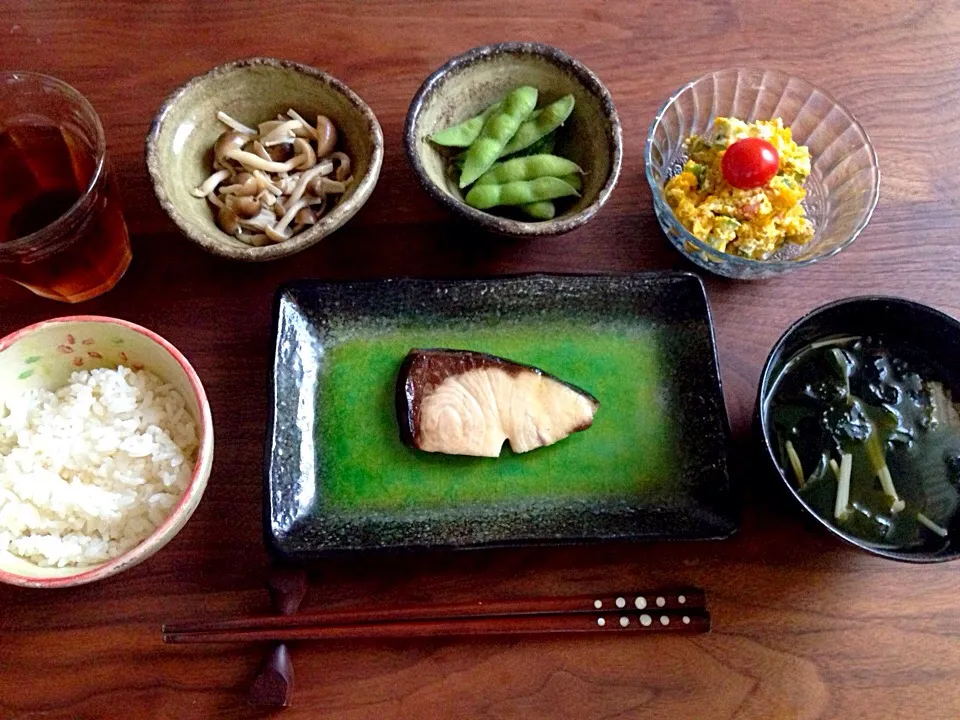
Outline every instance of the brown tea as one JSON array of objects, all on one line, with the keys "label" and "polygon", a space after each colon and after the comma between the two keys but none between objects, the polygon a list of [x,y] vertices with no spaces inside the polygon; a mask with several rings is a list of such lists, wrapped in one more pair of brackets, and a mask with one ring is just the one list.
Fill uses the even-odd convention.
[{"label": "brown tea", "polygon": [[120,205],[105,166],[99,173],[93,149],[66,129],[55,125],[17,125],[0,131],[0,274],[29,288],[39,295],[75,303],[111,289],[127,269],[131,256],[128,236]]}]

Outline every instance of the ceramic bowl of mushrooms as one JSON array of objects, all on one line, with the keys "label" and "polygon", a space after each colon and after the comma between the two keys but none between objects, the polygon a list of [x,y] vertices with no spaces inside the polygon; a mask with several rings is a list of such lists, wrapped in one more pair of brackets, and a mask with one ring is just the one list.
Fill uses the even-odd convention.
[{"label": "ceramic bowl of mushrooms", "polygon": [[291,255],[311,246],[343,225],[363,206],[376,185],[383,159],[383,134],[373,111],[348,87],[325,72],[297,63],[269,58],[254,58],[224,64],[188,81],[165,100],[153,122],[146,141],[146,159],[154,190],[162,207],[187,238],[216,255],[243,261],[266,261]]}]

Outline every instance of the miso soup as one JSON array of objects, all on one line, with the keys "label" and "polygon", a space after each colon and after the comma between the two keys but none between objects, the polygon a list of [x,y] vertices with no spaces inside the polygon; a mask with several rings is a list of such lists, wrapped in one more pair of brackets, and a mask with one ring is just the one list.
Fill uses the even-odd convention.
[{"label": "miso soup", "polygon": [[882,547],[907,548],[942,543],[949,533],[960,501],[960,416],[945,372],[915,348],[893,345],[872,337],[840,337],[812,344],[790,359],[774,384],[768,400],[768,412],[782,469],[812,510],[844,532]]}]

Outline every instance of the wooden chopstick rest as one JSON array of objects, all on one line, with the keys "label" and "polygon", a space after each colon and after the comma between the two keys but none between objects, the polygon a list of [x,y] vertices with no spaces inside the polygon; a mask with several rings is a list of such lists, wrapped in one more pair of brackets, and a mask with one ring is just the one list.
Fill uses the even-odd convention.
[{"label": "wooden chopstick rest", "polygon": [[285,616],[293,615],[297,613],[306,594],[307,588],[307,580],[305,571],[297,568],[277,568],[272,571],[267,581],[267,586],[271,596],[271,604],[276,612]]},{"label": "wooden chopstick rest", "polygon": [[291,706],[294,688],[294,676],[292,662],[287,645],[281,642],[274,645],[272,649],[265,659],[250,687],[248,695],[248,702],[252,705],[259,707],[281,708]]},{"label": "wooden chopstick rest", "polygon": [[[284,642],[276,643],[265,659],[251,685],[248,695],[248,702],[253,706],[278,708],[291,706],[294,688],[294,672],[289,650]],[[306,593],[307,588],[306,573],[301,569],[279,568],[272,572],[267,581],[274,610],[284,616],[290,616],[296,613]]]}]

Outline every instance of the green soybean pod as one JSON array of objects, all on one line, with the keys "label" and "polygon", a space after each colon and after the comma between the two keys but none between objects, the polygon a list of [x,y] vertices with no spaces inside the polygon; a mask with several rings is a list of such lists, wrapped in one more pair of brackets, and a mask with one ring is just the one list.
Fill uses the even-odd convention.
[{"label": "green soybean pod", "polygon": [[583,184],[581,175],[574,173],[575,174],[565,175],[559,178],[572,186],[578,193],[582,191],[582,186]]},{"label": "green soybean pod", "polygon": [[510,156],[503,156],[503,158],[511,159],[513,158],[539,154],[554,154],[556,143],[556,132],[550,132],[542,138],[526,148]]},{"label": "green soybean pod", "polygon": [[552,200],[546,200],[527,204],[520,206],[521,211],[533,220],[542,221],[553,219],[556,213],[556,207]]},{"label": "green soybean pod", "polygon": [[501,156],[515,153],[531,145],[544,136],[554,131],[566,121],[574,109],[575,101],[573,95],[567,95],[540,110],[535,117],[532,116],[522,123],[514,135],[501,152]]},{"label": "green soybean pod", "polygon": [[[521,210],[531,218],[540,221],[553,219],[556,214],[556,208],[554,202],[547,200],[528,204],[521,206]],[[582,189],[582,177],[578,174],[571,174],[559,178],[569,184],[579,193]]]},{"label": "green soybean pod", "polygon": [[[555,146],[555,133],[550,133],[532,145],[506,159],[513,159],[538,154],[553,154]],[[461,151],[451,158],[450,163],[458,175],[462,171],[465,160],[466,151]]]},{"label": "green soybean pod", "polygon": [[530,180],[546,176],[560,177],[581,172],[580,168],[574,162],[558,156],[545,154],[521,157],[495,164],[475,182],[479,185],[490,184],[502,184],[522,180]]},{"label": "green soybean pod", "polygon": [[530,86],[521,86],[513,91],[502,101],[500,109],[491,114],[486,121],[478,137],[468,148],[459,186],[464,188],[471,184],[492,166],[506,145],[514,135],[519,127],[535,108],[537,97],[537,89]]},{"label": "green soybean pod", "polygon": [[481,113],[458,124],[447,128],[430,136],[431,141],[439,145],[453,147],[468,147],[479,135],[487,118],[500,108],[501,103],[495,103]]},{"label": "green soybean pod", "polygon": [[541,177],[533,180],[517,181],[503,184],[475,185],[468,193],[465,199],[468,205],[481,210],[503,205],[508,206],[525,205],[541,201],[576,195],[577,191],[568,183],[556,177]]}]

